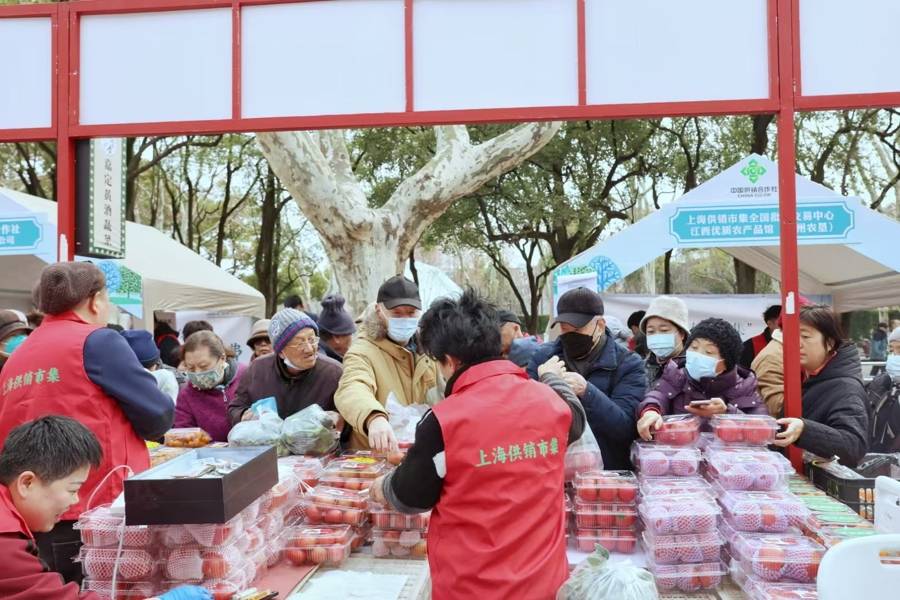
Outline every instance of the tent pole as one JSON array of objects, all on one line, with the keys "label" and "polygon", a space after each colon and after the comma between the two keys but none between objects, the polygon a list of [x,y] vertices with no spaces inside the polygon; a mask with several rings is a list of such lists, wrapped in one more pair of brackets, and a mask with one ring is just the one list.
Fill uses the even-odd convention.
[{"label": "tent pole", "polygon": [[[785,395],[784,416],[789,417],[802,417],[799,322],[797,310],[798,304],[798,251],[796,217],[796,172],[794,107],[795,79],[794,67],[793,28],[792,0],[778,0],[778,56],[780,108],[777,121],[779,188],[781,279],[784,368],[784,389]],[[802,472],[802,451],[792,445],[789,454],[792,462],[797,471]]]},{"label": "tent pole", "polygon": [[69,261],[74,259],[75,236],[75,142],[69,133],[70,94],[78,92],[70,89],[70,53],[71,17],[68,4],[62,3],[58,5],[57,32],[57,108],[56,112],[57,128],[57,227],[58,261]]}]

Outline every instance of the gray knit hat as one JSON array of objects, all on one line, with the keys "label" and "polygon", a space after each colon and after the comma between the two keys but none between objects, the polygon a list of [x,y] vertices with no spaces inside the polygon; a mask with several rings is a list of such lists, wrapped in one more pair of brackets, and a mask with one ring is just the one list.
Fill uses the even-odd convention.
[{"label": "gray knit hat", "polygon": [[91,296],[103,290],[106,285],[105,277],[102,271],[92,263],[86,262],[61,262],[46,266],[42,271],[38,285],[34,289],[33,298],[37,307],[43,312],[50,315],[58,315],[71,310]]},{"label": "gray knit hat", "polygon": [[681,329],[686,337],[690,333],[690,327],[687,306],[684,301],[676,297],[663,295],[653,299],[644,316],[640,323],[639,328],[645,334],[647,321],[651,318],[656,317],[664,319],[673,323]]},{"label": "gray knit hat", "polygon": [[900,327],[896,327],[891,333],[888,339],[888,343],[900,341]]},{"label": "gray knit hat", "polygon": [[302,329],[309,328],[313,329],[318,336],[319,330],[317,325],[305,312],[290,308],[286,308],[281,310],[272,317],[268,330],[270,339],[276,354],[282,352],[290,342]]}]

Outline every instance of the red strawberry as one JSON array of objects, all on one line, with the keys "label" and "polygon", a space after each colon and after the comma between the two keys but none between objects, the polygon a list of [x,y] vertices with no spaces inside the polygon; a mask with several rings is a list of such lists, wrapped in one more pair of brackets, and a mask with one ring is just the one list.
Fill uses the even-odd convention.
[{"label": "red strawberry", "polygon": [[786,553],[782,547],[774,545],[761,545],[754,554],[754,558],[752,562],[752,569],[755,574],[766,581],[777,581],[781,578],[785,563]]}]

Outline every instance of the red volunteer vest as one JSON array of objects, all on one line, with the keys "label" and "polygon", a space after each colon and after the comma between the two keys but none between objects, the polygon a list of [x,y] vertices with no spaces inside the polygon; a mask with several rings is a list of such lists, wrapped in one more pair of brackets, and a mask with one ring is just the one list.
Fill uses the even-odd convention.
[{"label": "red volunteer vest", "polygon": [[[95,434],[103,450],[101,468],[92,470],[80,493],[80,502],[63,515],[63,520],[76,520],[85,509],[87,501],[100,482],[114,466],[128,465],[137,473],[149,469],[149,456],[145,443],[137,434],[116,401],[88,378],[83,365],[85,339],[99,327],[87,324],[73,313],[45,317],[44,321],[12,355],[4,367],[0,383],[0,445],[4,442],[10,431],[25,422],[51,414],[67,416],[79,421]],[[108,479],[93,501],[94,505],[109,503],[121,492],[126,472],[122,468]]]},{"label": "red volunteer vest", "polygon": [[510,361],[498,360],[472,366],[455,383],[452,394],[433,408],[440,424],[445,445],[446,471],[441,496],[433,511],[427,538],[434,600],[464,599],[533,600],[553,599],[568,575],[565,538],[564,485],[564,458],[571,421],[571,410],[552,389],[531,379]]}]

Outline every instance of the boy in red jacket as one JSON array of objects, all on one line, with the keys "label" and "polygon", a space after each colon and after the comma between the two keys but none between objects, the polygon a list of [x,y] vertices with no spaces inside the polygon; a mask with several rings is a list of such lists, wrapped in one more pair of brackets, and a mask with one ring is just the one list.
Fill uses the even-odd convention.
[{"label": "boy in red jacket", "polygon": [[[7,600],[28,600],[42,598],[58,600],[100,600],[94,592],[81,593],[76,583],[65,584],[59,574],[49,570],[39,557],[33,533],[51,531],[70,507],[78,503],[80,490],[91,468],[101,465],[102,452],[98,440],[87,428],[71,418],[59,416],[46,416],[13,429],[3,444],[3,450],[0,454],[0,556],[4,562],[0,573],[0,598]],[[174,590],[161,598],[167,600],[204,600],[212,597],[205,589],[192,587]]]}]

